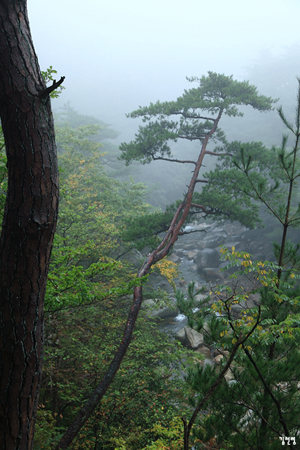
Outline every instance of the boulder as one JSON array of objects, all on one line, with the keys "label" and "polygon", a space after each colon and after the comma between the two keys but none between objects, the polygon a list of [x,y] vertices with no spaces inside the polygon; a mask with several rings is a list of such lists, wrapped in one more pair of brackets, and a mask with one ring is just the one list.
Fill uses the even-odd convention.
[{"label": "boulder", "polygon": [[224,356],[220,354],[216,356],[213,360],[214,363],[218,365],[219,365],[224,357]]},{"label": "boulder", "polygon": [[[231,240],[233,239],[230,236],[230,241],[226,242],[226,240],[222,246],[222,247],[227,248],[230,252],[233,246],[237,250],[244,251],[243,247],[240,242]],[[221,250],[219,249],[218,249],[219,251]]]},{"label": "boulder", "polygon": [[198,252],[194,250],[192,251],[188,251],[186,254],[186,256],[188,260],[192,260],[196,257],[198,253]]},{"label": "boulder", "polygon": [[201,346],[203,345],[204,339],[202,334],[191,328],[187,326],[178,331],[175,335],[175,336],[183,345],[193,349],[197,349]]},{"label": "boulder", "polygon": [[215,268],[219,266],[220,262],[219,256],[219,252],[214,249],[208,248],[203,250],[196,256],[195,261],[198,267],[199,272],[200,271],[204,271],[202,270],[207,267],[211,268]]},{"label": "boulder", "polygon": [[196,294],[198,295],[194,296],[194,300],[196,304],[200,303],[201,302],[208,297],[206,296],[208,295],[200,294]]},{"label": "boulder", "polygon": [[181,329],[175,334],[175,336],[179,342],[181,342],[184,346],[186,343],[186,338],[185,331],[185,327]]},{"label": "boulder", "polygon": [[211,356],[211,352],[209,348],[205,346],[203,346],[199,348],[195,351],[198,352],[202,354],[207,358],[210,358]]},{"label": "boulder", "polygon": [[119,259],[127,261],[135,268],[139,268],[141,265],[144,259],[143,255],[137,250],[136,249],[132,249],[124,255]]},{"label": "boulder", "polygon": [[150,299],[143,301],[143,307],[148,309],[147,314],[149,318],[154,318],[158,317],[162,319],[173,318],[177,316],[178,315],[178,311],[176,306],[176,302],[174,300],[174,309],[171,307],[166,307],[168,306],[158,309],[151,309],[155,307],[156,303],[154,300]]},{"label": "boulder", "polygon": [[234,318],[236,318],[240,317],[242,312],[245,308],[246,307],[244,307],[239,304],[233,304],[235,305],[231,305],[231,312]]},{"label": "boulder", "polygon": [[217,268],[204,268],[203,271],[204,276],[207,281],[215,281],[224,279],[224,274]]},{"label": "boulder", "polygon": [[234,380],[234,377],[233,373],[230,368],[229,368],[227,372],[225,373],[224,377],[227,383],[229,383]]},{"label": "boulder", "polygon": [[188,250],[194,250],[195,247],[194,244],[188,244],[184,246],[184,250],[190,251]]},{"label": "boulder", "polygon": [[220,355],[229,356],[230,354],[230,352],[226,350],[222,349],[220,349],[220,350],[216,348],[212,350],[212,354],[214,357]]},{"label": "boulder", "polygon": [[273,251],[268,252],[265,256],[265,260],[271,262],[277,262]]},{"label": "boulder", "polygon": [[224,243],[227,236],[226,234],[214,234],[208,236],[201,241],[200,247],[204,248],[202,249],[209,248],[214,248],[218,247]]},{"label": "boulder", "polygon": [[175,254],[172,254],[168,259],[173,262],[177,264],[178,263],[180,263],[180,259],[179,255]]},{"label": "boulder", "polygon": [[228,276],[239,270],[239,268],[235,266],[227,268],[226,270],[220,270],[223,269],[229,265],[229,261],[223,261],[218,267],[218,268],[221,272],[223,275],[223,277]]},{"label": "boulder", "polygon": [[191,348],[194,349],[196,349],[203,345],[204,341],[204,338],[202,333],[200,333],[193,329],[189,327],[185,327],[186,345]]},{"label": "boulder", "polygon": [[214,364],[212,360],[208,358],[204,359],[203,361],[201,361],[200,365],[201,367],[205,367],[207,365],[213,366],[213,364]]},{"label": "boulder", "polygon": [[152,289],[155,291],[159,288],[166,290],[171,296],[173,292],[174,291],[172,287],[163,276],[158,273],[154,272],[153,272],[148,276],[147,287],[148,288]]}]

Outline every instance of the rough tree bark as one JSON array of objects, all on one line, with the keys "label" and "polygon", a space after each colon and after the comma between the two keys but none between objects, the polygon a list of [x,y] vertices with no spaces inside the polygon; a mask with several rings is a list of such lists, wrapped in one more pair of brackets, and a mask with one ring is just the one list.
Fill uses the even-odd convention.
[{"label": "rough tree bark", "polygon": [[49,96],[51,89],[47,89],[41,75],[33,45],[28,21],[26,0],[0,0],[0,113],[7,152],[8,180],[8,188],[0,244],[0,444],[2,450],[31,449],[33,445],[34,425],[41,377],[43,334],[43,305],[48,268],[58,211],[58,172],[52,113]]}]

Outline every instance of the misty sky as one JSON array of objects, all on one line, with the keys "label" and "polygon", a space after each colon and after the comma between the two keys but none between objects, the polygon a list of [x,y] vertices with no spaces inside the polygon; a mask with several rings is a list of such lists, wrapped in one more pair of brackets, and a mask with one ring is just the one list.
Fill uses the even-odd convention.
[{"label": "misty sky", "polygon": [[52,65],[58,72],[58,77],[66,75],[65,90],[57,106],[69,101],[80,112],[93,115],[115,124],[120,117],[141,105],[146,105],[157,100],[172,100],[181,94],[184,88],[191,87],[185,79],[186,76],[200,76],[212,70],[243,79],[246,67],[250,66],[263,50],[279,56],[288,46],[300,42],[299,22],[300,0],[216,0],[212,2],[199,0],[125,0],[53,0],[49,3],[43,0],[28,0],[29,16],[33,38],[42,70]]}]

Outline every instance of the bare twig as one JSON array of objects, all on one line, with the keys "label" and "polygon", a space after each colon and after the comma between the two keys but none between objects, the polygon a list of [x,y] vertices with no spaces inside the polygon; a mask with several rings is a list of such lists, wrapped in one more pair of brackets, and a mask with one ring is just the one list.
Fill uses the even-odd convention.
[{"label": "bare twig", "polygon": [[53,81],[52,85],[48,87],[40,93],[40,97],[45,98],[48,96],[64,82],[65,78],[65,76],[62,76],[59,81],[53,80]]}]

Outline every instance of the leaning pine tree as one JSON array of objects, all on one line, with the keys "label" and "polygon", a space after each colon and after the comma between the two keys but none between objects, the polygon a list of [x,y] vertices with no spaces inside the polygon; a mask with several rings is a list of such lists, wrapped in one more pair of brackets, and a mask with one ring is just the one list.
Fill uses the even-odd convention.
[{"label": "leaning pine tree", "polygon": [[[67,448],[73,440],[82,426],[90,416],[110,385],[120,365],[129,345],[136,320],[142,301],[142,280],[149,272],[152,266],[165,257],[171,250],[178,237],[182,232],[182,228],[189,213],[192,208],[203,212],[222,213],[222,206],[214,210],[214,205],[205,206],[194,202],[194,193],[196,185],[200,182],[199,173],[205,155],[219,156],[219,152],[209,151],[207,147],[210,141],[226,144],[225,135],[219,127],[220,122],[223,115],[234,116],[241,116],[238,106],[248,105],[259,111],[268,111],[272,109],[273,99],[258,94],[256,88],[247,82],[236,81],[231,77],[211,72],[199,79],[193,78],[188,81],[197,83],[196,87],[186,91],[176,101],[152,104],[148,107],[140,108],[129,115],[133,118],[142,117],[146,124],[140,128],[135,140],[128,144],[121,144],[122,158],[128,164],[136,159],[144,164],[156,160],[174,161],[180,164],[191,164],[193,168],[192,176],[185,196],[176,209],[164,237],[154,250],[147,257],[144,263],[138,272],[136,286],[134,290],[133,300],[121,343],[107,372],[88,400],[79,412],[57,446],[57,449]],[[180,140],[199,141],[199,154],[197,159],[191,161],[173,159],[168,142]],[[240,193],[240,206],[234,212],[236,218],[245,216],[245,211],[248,205],[247,195]],[[226,215],[230,214],[229,206],[225,210]]]}]

